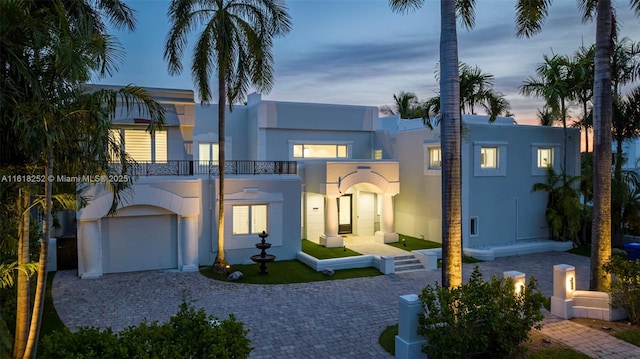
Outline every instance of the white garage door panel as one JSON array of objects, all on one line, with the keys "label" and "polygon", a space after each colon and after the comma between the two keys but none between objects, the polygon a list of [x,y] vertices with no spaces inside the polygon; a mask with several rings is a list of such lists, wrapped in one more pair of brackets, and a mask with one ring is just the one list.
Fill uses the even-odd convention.
[{"label": "white garage door panel", "polygon": [[177,225],[175,215],[159,215],[155,216],[103,218],[102,223],[103,253],[103,273],[110,273],[177,268]]}]

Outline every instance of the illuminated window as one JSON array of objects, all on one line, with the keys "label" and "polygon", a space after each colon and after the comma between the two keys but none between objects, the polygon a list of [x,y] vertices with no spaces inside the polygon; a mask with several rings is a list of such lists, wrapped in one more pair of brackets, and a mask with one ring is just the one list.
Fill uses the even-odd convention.
[{"label": "illuminated window", "polygon": [[374,159],[377,160],[381,160],[382,158],[383,153],[381,149],[375,149],[374,152]]},{"label": "illuminated window", "polygon": [[429,161],[428,168],[431,169],[440,169],[441,167],[441,148],[437,147],[432,147],[430,148],[429,149]]},{"label": "illuminated window", "polygon": [[348,154],[348,146],[340,144],[293,144],[293,158],[347,158]]},{"label": "illuminated window", "polygon": [[493,169],[498,168],[498,160],[499,152],[497,147],[481,147],[481,156],[480,167],[482,168]]},{"label": "illuminated window", "polygon": [[537,167],[540,168],[544,168],[553,167],[553,148],[538,148],[537,151]]},{"label": "illuminated window", "polygon": [[254,234],[262,233],[262,231],[268,232],[267,223],[267,205],[263,204],[259,205],[241,205],[233,206],[233,235]]},{"label": "illuminated window", "polygon": [[218,158],[219,152],[218,154],[219,147],[217,143],[198,143],[198,161],[213,161],[214,164],[217,164]]},{"label": "illuminated window", "polygon": [[137,162],[146,162],[165,163],[167,160],[167,132],[158,130],[154,131],[154,135],[145,130],[131,129],[111,129],[112,133],[116,142],[120,144],[131,158]]}]

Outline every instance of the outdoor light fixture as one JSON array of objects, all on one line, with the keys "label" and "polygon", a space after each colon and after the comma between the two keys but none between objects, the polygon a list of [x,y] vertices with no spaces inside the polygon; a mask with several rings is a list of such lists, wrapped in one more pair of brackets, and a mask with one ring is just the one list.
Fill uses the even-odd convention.
[{"label": "outdoor light fixture", "polygon": [[575,289],[575,281],[574,276],[568,276],[567,281],[567,292],[573,292]]},{"label": "outdoor light fixture", "polygon": [[406,241],[403,237],[402,242],[403,246],[406,246]]}]

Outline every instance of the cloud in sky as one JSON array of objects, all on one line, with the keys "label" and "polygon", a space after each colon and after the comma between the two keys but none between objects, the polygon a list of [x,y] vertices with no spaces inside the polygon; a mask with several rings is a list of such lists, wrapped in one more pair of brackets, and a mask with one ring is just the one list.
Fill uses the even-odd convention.
[{"label": "cloud in sky", "polygon": [[[437,1],[426,1],[420,10],[405,15],[393,13],[385,0],[296,0],[287,2],[293,22],[292,31],[283,38],[276,39],[273,51],[275,60],[275,85],[271,93],[264,95],[264,99],[307,102],[320,102],[382,106],[391,103],[393,94],[402,91],[413,91],[421,100],[433,96],[438,87],[434,74],[439,58],[439,7]],[[519,122],[534,122],[536,109],[542,106],[542,101],[534,98],[525,98],[518,93],[518,87],[528,77],[534,75],[537,64],[541,62],[543,54],[572,54],[582,44],[588,45],[594,42],[595,23],[583,24],[575,1],[555,0],[540,34],[528,39],[515,37],[515,19],[514,0],[484,0],[476,2],[476,27],[470,31],[458,27],[459,60],[495,75],[495,89],[505,93]],[[169,1],[134,1],[130,3],[138,12],[138,25],[135,33],[115,32],[125,47],[127,57],[118,74],[100,82],[115,84],[135,83],[142,86],[194,89],[189,67],[191,47],[185,52],[183,75],[175,77],[169,76],[163,56],[164,41],[169,28],[166,12]],[[617,17],[623,24],[621,35],[640,40],[640,23],[629,8],[628,1],[617,1]]]}]

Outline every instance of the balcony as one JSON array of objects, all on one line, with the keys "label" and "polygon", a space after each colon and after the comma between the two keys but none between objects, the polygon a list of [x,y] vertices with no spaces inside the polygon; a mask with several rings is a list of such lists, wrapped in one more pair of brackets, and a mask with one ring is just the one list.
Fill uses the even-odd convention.
[{"label": "balcony", "polygon": [[[134,176],[181,176],[206,175],[219,176],[219,167],[217,161],[170,160],[162,163],[140,162],[133,163],[126,174]],[[225,174],[238,175],[286,174],[297,174],[297,161],[261,161],[239,160],[230,160],[225,162]],[[112,164],[118,173],[122,173],[120,164]]]}]

